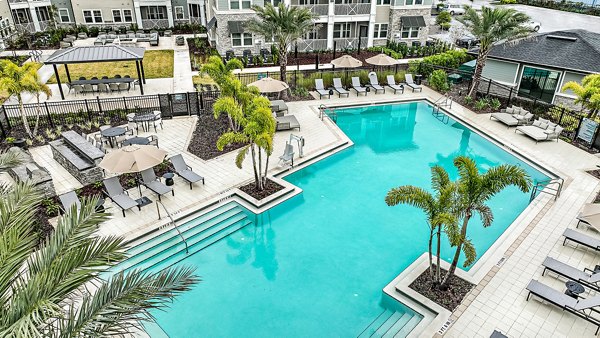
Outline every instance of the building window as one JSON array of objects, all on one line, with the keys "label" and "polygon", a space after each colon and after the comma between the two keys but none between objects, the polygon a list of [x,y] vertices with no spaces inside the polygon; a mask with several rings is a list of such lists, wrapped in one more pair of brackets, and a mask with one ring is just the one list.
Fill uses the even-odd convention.
[{"label": "building window", "polygon": [[391,1],[389,0],[377,0],[377,5],[390,5]]},{"label": "building window", "polygon": [[128,9],[124,9],[123,12],[124,22],[133,22],[132,10]]},{"label": "building window", "polygon": [[38,20],[40,22],[50,21],[50,17],[48,11],[46,7],[36,7],[35,9]]},{"label": "building window", "polygon": [[62,23],[69,23],[71,22],[69,13],[68,9],[62,8],[58,10],[60,21]]},{"label": "building window", "polygon": [[163,7],[155,6],[148,6],[147,9],[147,19],[157,20],[164,19],[165,19],[165,14],[163,10]]},{"label": "building window", "polygon": [[235,9],[250,9],[252,4],[251,0],[230,0],[230,9],[234,10]]},{"label": "building window", "polygon": [[96,23],[102,23],[103,21],[102,12],[99,10],[93,10],[93,14],[94,20]]},{"label": "building window", "polygon": [[83,14],[85,23],[102,23],[103,21],[102,12],[99,10],[83,10]]},{"label": "building window", "polygon": [[374,33],[373,37],[376,39],[381,38],[387,38],[388,30],[388,24],[376,24],[378,23],[374,24]]},{"label": "building window", "polygon": [[421,5],[423,4],[423,0],[405,0],[405,5]]},{"label": "building window", "polygon": [[248,46],[252,46],[253,43],[252,38],[252,34],[248,33],[233,33],[231,34],[232,40],[232,45],[235,47]]},{"label": "building window", "polygon": [[175,6],[175,19],[178,20],[183,20],[184,18],[184,11],[183,6]]},{"label": "building window", "polygon": [[272,4],[275,8],[276,7],[281,3],[281,0],[264,0],[265,5],[267,3],[268,3]]},{"label": "building window", "polygon": [[195,18],[199,18],[200,16],[200,6],[196,4],[190,4],[189,6],[190,12],[190,16]]},{"label": "building window", "polygon": [[118,23],[124,22],[123,21],[121,10],[112,10],[113,20],[113,22]]},{"label": "building window", "polygon": [[417,38],[419,33],[419,27],[403,27],[401,33],[401,37],[402,39]]},{"label": "building window", "polygon": [[334,24],[334,28],[333,37],[336,38],[349,38],[351,33],[350,23],[336,23],[338,24]]}]

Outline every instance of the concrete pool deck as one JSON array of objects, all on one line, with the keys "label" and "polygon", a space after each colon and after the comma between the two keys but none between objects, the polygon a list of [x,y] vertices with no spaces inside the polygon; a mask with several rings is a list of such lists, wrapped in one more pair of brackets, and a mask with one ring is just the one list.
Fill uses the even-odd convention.
[{"label": "concrete pool deck", "polygon": [[[496,329],[511,337],[523,336],[532,337],[566,336],[593,337],[596,327],[577,317],[553,306],[544,304],[535,298],[527,302],[525,287],[530,279],[537,279],[559,290],[564,290],[564,282],[551,275],[541,276],[541,263],[548,255],[582,269],[597,264],[598,254],[590,250],[562,245],[561,235],[565,228],[574,227],[575,217],[583,204],[591,200],[598,189],[598,180],[584,172],[595,167],[599,159],[562,141],[536,143],[525,136],[514,133],[514,128],[508,129],[503,124],[489,120],[489,114],[476,114],[457,104],[452,105],[451,113],[503,144],[564,178],[567,182],[561,196],[556,202],[548,201],[541,210],[523,219],[524,226],[516,236],[505,239],[507,257],[499,267],[492,258],[482,270],[482,279],[477,294],[473,293],[467,297],[468,306],[461,306],[450,315],[451,323],[442,333],[448,337],[488,337]],[[175,177],[175,196],[164,196],[163,203],[177,217],[201,208],[210,201],[218,200],[221,195],[253,179],[249,158],[241,171],[234,164],[235,151],[205,162],[186,152],[187,144],[196,120],[193,116],[164,121],[164,130],[159,130],[160,146],[171,155],[181,153],[192,168],[206,178],[206,185],[195,185],[193,190],[179,178]],[[338,98],[287,103],[290,113],[296,116],[302,127],[300,131],[276,133],[269,173],[274,175],[288,168],[276,163],[292,133],[306,138],[305,160],[349,142],[332,121],[319,119],[317,107],[321,104],[333,106],[427,99],[434,102],[442,95],[425,87],[422,93],[384,94]],[[150,205],[139,211],[128,211],[123,218],[118,210],[112,210],[116,214],[99,230],[104,234],[121,235],[131,239],[158,228],[165,220],[158,220],[155,205]],[[50,170],[59,194],[79,187],[78,183],[52,159],[49,146],[31,149],[36,161]],[[129,193],[136,198],[139,193],[133,188]],[[591,231],[580,229],[591,236],[599,236]],[[144,195],[156,199],[151,193],[143,191]],[[382,288],[390,281],[381,281]],[[432,331],[436,332],[442,327],[434,327]]]}]

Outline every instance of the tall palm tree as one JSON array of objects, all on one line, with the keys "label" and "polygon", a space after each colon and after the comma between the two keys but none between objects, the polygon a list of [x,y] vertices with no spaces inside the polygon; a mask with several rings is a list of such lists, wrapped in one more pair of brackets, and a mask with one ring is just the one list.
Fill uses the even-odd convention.
[{"label": "tall palm tree", "polygon": [[450,277],[455,273],[461,251],[465,253],[466,259],[464,263],[465,267],[471,265],[476,258],[475,248],[468,239],[467,234],[468,223],[474,214],[479,214],[484,227],[489,227],[493,221],[493,214],[491,209],[486,203],[495,195],[508,186],[514,185],[524,192],[528,192],[531,186],[531,179],[524,169],[515,165],[502,165],[491,168],[485,173],[480,173],[474,160],[465,156],[459,156],[454,159],[454,166],[458,169],[459,177],[457,181],[457,195],[454,208],[456,216],[462,220],[462,224],[459,229],[448,233],[451,244],[457,247],[449,270],[441,284],[442,288],[446,286]]},{"label": "tall palm tree", "polygon": [[[135,271],[127,273],[120,272],[102,280],[111,267],[128,257],[123,238],[112,236],[102,237],[97,235],[98,227],[109,215],[95,212],[96,199],[84,199],[79,212],[75,206],[59,219],[56,229],[45,242],[39,244],[34,233],[35,216],[42,196],[34,187],[26,184],[17,184],[10,188],[0,190],[0,337],[91,337],[125,335],[140,327],[140,322],[153,320],[150,310],[166,307],[172,298],[189,289],[199,281],[191,268],[174,268],[155,273]],[[12,155],[0,154],[0,162],[6,167],[16,163]]]},{"label": "tall palm tree", "polygon": [[589,110],[588,117],[592,118],[595,117],[600,110],[600,74],[591,74],[584,77],[581,84],[574,81],[569,81],[562,87],[561,91],[572,90],[577,97],[574,103],[578,103]]},{"label": "tall palm tree", "polygon": [[[434,283],[439,283],[441,279],[440,272],[441,233],[444,226],[454,228],[456,227],[457,220],[452,211],[455,186],[449,179],[448,174],[444,168],[440,166],[433,166],[431,169],[431,182],[435,195],[421,188],[409,185],[401,186],[390,190],[385,197],[386,205],[393,206],[403,203],[415,206],[423,210],[427,217],[427,224],[429,228],[428,252],[429,258],[429,267],[430,277]],[[433,269],[432,246],[434,236],[437,236],[437,241],[436,254],[437,258],[435,275]]]},{"label": "tall palm tree", "polygon": [[19,66],[8,60],[0,60],[0,89],[4,90],[11,96],[15,96],[18,101],[21,118],[25,130],[30,137],[34,137],[30,129],[24,109],[23,102],[22,93],[26,92],[31,93],[37,93],[41,91],[39,78],[37,76],[37,71],[41,65],[32,61]]},{"label": "tall palm tree", "polygon": [[257,6],[252,7],[258,17],[249,20],[246,25],[246,29],[253,33],[269,38],[273,39],[278,49],[280,69],[280,81],[286,81],[286,72],[288,53],[293,43],[299,39],[304,35],[314,29],[314,21],[316,17],[309,9],[296,6],[287,6],[282,1],[276,8],[272,4],[268,3],[263,7]]},{"label": "tall palm tree", "polygon": [[469,6],[466,6],[466,11],[463,17],[463,21],[467,30],[480,41],[480,45],[473,77],[471,87],[468,95],[473,97],[479,85],[487,57],[494,44],[499,41],[514,40],[527,36],[533,30],[523,25],[531,19],[525,14],[510,8],[494,7],[481,7],[481,15]]}]

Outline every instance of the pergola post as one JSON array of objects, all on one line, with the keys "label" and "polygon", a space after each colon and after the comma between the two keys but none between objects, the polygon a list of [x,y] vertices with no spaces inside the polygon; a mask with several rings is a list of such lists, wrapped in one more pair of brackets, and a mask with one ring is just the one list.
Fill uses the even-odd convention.
[{"label": "pergola post", "polygon": [[68,67],[68,65],[66,64],[64,64],[65,69],[67,77],[69,83],[71,83],[71,79],[70,74]]},{"label": "pergola post", "polygon": [[143,83],[146,84],[146,81],[144,69],[143,61],[144,60],[140,59],[140,64],[142,77],[143,79]]},{"label": "pergola post", "polygon": [[144,95],[143,86],[143,81],[140,69],[140,65],[139,60],[136,60],[136,66],[138,77],[139,82],[140,90],[141,95]]},{"label": "pergola post", "polygon": [[63,100],[65,100],[65,98],[61,84],[61,83],[58,71],[56,64],[53,64],[53,68],[58,86],[62,101]]}]

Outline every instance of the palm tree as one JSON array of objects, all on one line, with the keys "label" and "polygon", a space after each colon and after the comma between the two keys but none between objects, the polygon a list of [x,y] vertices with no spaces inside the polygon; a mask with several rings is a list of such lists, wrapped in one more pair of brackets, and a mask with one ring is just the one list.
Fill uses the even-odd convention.
[{"label": "palm tree", "polygon": [[600,74],[591,74],[584,77],[581,84],[574,81],[567,82],[561,89],[563,92],[569,90],[573,91],[577,97],[574,103],[578,103],[589,110],[588,117],[593,118],[600,110]]},{"label": "palm tree", "polygon": [[493,221],[493,214],[486,202],[509,185],[514,185],[524,192],[528,192],[531,186],[531,179],[524,169],[515,165],[502,165],[491,168],[484,174],[480,173],[474,160],[465,156],[459,156],[454,159],[454,166],[458,169],[459,177],[457,181],[457,196],[454,202],[455,215],[463,220],[460,228],[448,232],[449,238],[452,245],[457,247],[448,272],[441,284],[442,289],[446,286],[450,277],[455,273],[461,251],[465,253],[466,259],[464,263],[465,267],[471,265],[476,259],[475,248],[467,237],[467,226],[474,214],[479,214],[484,227],[489,227]]},{"label": "palm tree", "polygon": [[[17,184],[9,188],[0,189],[0,303],[0,337],[88,337],[124,335],[140,328],[140,322],[154,320],[149,310],[167,307],[172,298],[189,289],[199,281],[191,268],[174,268],[155,273],[136,271],[126,273],[120,272],[102,280],[100,275],[107,275],[110,268],[127,257],[125,239],[114,236],[101,237],[97,235],[98,228],[109,216],[95,211],[96,199],[84,199],[79,212],[75,206],[59,219],[56,229],[43,243],[39,243],[33,230],[36,220],[35,216],[42,197],[39,191],[27,184]],[[0,167],[17,164],[13,156],[8,154],[0,154]]]},{"label": "palm tree", "polygon": [[[421,188],[409,185],[391,189],[387,194],[385,200],[388,206],[393,206],[403,203],[415,206],[423,210],[427,217],[427,222],[429,229],[428,251],[429,255],[429,270],[431,279],[435,283],[440,283],[440,264],[441,234],[443,226],[452,227],[456,226],[457,220],[452,212],[453,198],[455,190],[455,186],[449,179],[448,174],[442,166],[433,166],[431,169],[431,180],[435,195]],[[433,270],[432,245],[434,236],[437,236],[437,247],[436,252],[437,260],[435,274]]]},{"label": "palm tree", "polygon": [[481,15],[469,6],[466,6],[466,11],[463,18],[463,21],[467,30],[480,41],[480,45],[473,77],[470,89],[468,95],[474,97],[480,81],[487,57],[493,45],[500,40],[507,41],[518,39],[527,35],[533,30],[523,25],[531,19],[525,14],[510,8],[494,7],[481,7]]},{"label": "palm tree", "polygon": [[246,29],[251,32],[268,38],[272,38],[278,48],[280,71],[280,80],[285,82],[288,53],[293,43],[299,39],[304,35],[314,29],[314,21],[316,17],[309,9],[296,6],[288,6],[281,2],[276,9],[272,4],[268,3],[263,7],[257,6],[252,7],[258,17],[250,19],[246,25]]}]

